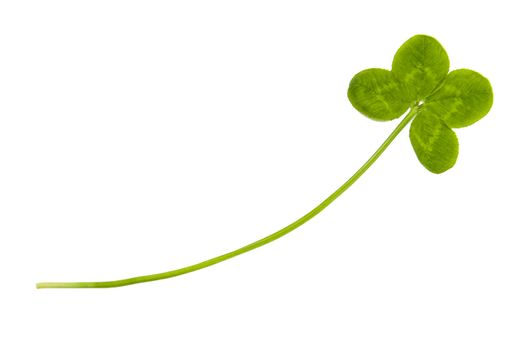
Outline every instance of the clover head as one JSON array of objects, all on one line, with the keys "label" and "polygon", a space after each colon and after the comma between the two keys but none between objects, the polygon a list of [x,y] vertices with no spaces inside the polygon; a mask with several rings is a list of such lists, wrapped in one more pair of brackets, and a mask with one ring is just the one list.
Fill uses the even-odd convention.
[{"label": "clover head", "polygon": [[442,173],[454,166],[458,156],[459,146],[457,137],[452,128],[466,127],[478,121],[488,113],[493,103],[493,92],[489,81],[479,73],[468,69],[460,69],[449,72],[449,59],[445,50],[436,39],[425,35],[416,35],[408,40],[399,48],[394,57],[391,71],[377,68],[366,69],[356,74],[351,80],[348,91],[348,97],[353,106],[360,112],[373,120],[386,121],[398,118],[410,108],[415,109],[415,116],[410,128],[410,141],[419,160],[432,173]]}]

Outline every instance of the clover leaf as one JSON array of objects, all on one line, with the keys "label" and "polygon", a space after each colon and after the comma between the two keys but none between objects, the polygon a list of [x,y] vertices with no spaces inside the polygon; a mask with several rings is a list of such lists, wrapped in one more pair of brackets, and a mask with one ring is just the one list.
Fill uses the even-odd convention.
[{"label": "clover leaf", "polygon": [[467,69],[455,70],[449,73],[449,60],[446,52],[436,39],[423,35],[416,35],[404,43],[395,54],[391,71],[378,68],[366,69],[356,74],[351,81],[348,90],[348,97],[353,106],[360,112],[369,118],[380,121],[389,121],[400,117],[408,110],[407,114],[371,157],[340,187],[312,210],[290,224],[272,234],[240,248],[198,263],[170,271],[118,280],[98,282],[45,282],[37,284],[37,288],[100,288],[117,287],[169,278],[193,272],[216,264],[265,245],[293,231],[313,218],[327,207],[359,179],[371,166],[406,126],[412,123],[409,134],[412,145],[419,161],[429,170],[434,173],[442,173],[454,166],[458,156],[459,144],[455,132],[451,129],[469,126],[485,116],[491,108],[493,100],[492,88],[488,80],[478,73]]},{"label": "clover leaf", "polygon": [[375,120],[393,120],[404,114],[408,108],[412,108],[413,121],[410,130],[410,140],[419,161],[432,173],[442,173],[454,166],[458,156],[459,145],[455,132],[451,129],[469,126],[484,117],[489,111],[493,102],[493,92],[489,81],[479,73],[466,69],[460,69],[449,72],[449,59],[445,50],[436,39],[425,35],[416,35],[404,43],[398,50],[394,57],[391,71],[376,68],[368,69],[356,74],[351,81],[348,90],[348,97],[353,106],[364,115]]}]

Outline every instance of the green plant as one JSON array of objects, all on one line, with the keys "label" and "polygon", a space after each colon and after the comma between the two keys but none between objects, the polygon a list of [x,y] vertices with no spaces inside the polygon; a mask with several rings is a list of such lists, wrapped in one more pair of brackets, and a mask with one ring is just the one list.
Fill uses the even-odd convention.
[{"label": "green plant", "polygon": [[241,248],[194,265],[167,272],[107,282],[46,282],[37,284],[37,288],[99,288],[116,287],[168,278],[192,272],[218,263],[257,248],[275,240],[294,230],[317,215],[352,185],[380,156],[400,132],[412,121],[409,134],[412,145],[419,161],[432,173],[441,173],[451,168],[457,160],[459,144],[456,135],[452,128],[459,128],[471,125],[487,114],[492,106],[493,98],[492,89],[488,80],[478,73],[467,69],[455,70],[449,73],[449,60],[446,52],[437,40],[429,36],[416,35],[404,43],[398,50],[394,57],[391,71],[375,68],[364,70],[355,75],[351,81],[348,91],[348,97],[353,106],[360,112],[371,119],[382,121],[392,120],[400,117],[408,110],[407,114],[374,154],[337,190],[307,214],[277,232]]}]

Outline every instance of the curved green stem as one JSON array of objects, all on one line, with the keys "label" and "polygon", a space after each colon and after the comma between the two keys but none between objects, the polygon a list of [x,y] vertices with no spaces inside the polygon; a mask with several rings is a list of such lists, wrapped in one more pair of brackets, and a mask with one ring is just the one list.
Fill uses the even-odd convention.
[{"label": "curved green stem", "polygon": [[97,282],[43,282],[37,284],[37,288],[102,288],[117,287],[169,278],[189,273],[218,263],[247,252],[267,244],[289,233],[307,222],[321,212],[344,192],[365,173],[368,168],[374,163],[402,130],[414,118],[418,111],[418,107],[413,107],[406,116],[371,157],[363,164],[361,168],[331,195],[309,212],[294,222],[274,233],[261,239],[236,250],[230,252],[202,262],[179,269],[166,272],[113,281]]}]

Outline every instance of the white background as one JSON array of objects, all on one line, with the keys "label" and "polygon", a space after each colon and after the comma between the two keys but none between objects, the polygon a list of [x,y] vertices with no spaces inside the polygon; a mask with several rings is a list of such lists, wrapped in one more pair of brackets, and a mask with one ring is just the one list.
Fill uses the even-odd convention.
[{"label": "white background", "polygon": [[[524,23],[519,1],[188,1],[3,1],[0,9],[0,349],[404,349],[525,349],[525,245],[523,163],[525,116],[522,108],[525,53],[523,42]],[[461,148],[457,166],[443,175],[432,175],[418,163],[405,130],[362,179],[318,217],[286,237],[263,248],[208,269],[169,280],[107,290],[35,290],[35,281],[109,280],[174,269],[232,250],[277,230],[307,212],[345,181],[372,153],[397,124],[373,122],[353,110],[345,95],[352,75],[368,67],[389,67],[395,50],[412,35],[422,33],[436,37],[448,51],[452,68],[474,68],[492,80],[496,100],[489,115],[469,128],[457,130]]]}]

